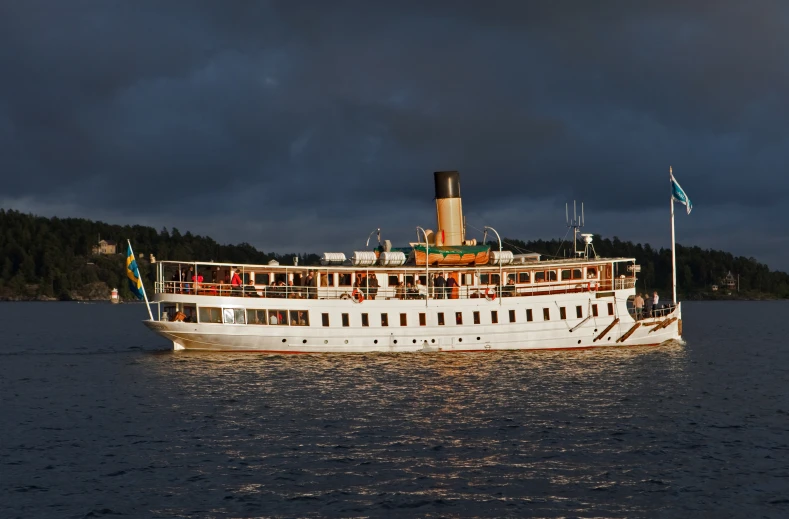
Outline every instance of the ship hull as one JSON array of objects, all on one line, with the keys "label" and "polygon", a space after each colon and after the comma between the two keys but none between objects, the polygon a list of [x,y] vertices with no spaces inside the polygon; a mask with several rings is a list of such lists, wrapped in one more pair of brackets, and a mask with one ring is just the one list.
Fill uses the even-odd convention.
[{"label": "ship hull", "polygon": [[[637,321],[630,315],[624,302],[628,296],[599,298],[588,293],[568,293],[564,297],[548,296],[457,300],[403,301],[365,301],[279,300],[274,304],[287,310],[297,308],[309,311],[312,321],[309,326],[286,326],[145,321],[149,328],[172,342],[175,350],[289,353],[449,352],[560,349],[656,345],[681,339],[681,305],[663,315]],[[170,299],[234,308],[250,309],[261,304],[241,298],[170,296]],[[321,314],[328,314],[330,322],[339,324],[346,314],[349,326],[322,326]],[[361,314],[366,314],[369,326],[353,326],[361,322]],[[388,314],[388,326],[381,326],[380,314]],[[600,315],[592,316],[591,305],[597,305]],[[566,308],[564,320],[558,315],[560,306]],[[550,310],[549,320],[543,320],[545,308]],[[420,326],[420,313],[425,315],[425,326]],[[526,321],[527,310],[531,310],[532,321]],[[581,307],[581,317],[576,317],[576,307]],[[609,303],[613,304],[613,313],[608,315]],[[436,324],[439,313],[443,324]],[[497,322],[492,322],[495,312]]]}]

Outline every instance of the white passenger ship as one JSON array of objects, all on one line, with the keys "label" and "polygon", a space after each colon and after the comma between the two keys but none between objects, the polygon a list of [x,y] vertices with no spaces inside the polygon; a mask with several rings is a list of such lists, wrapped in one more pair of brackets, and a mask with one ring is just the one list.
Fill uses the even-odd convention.
[{"label": "white passenger ship", "polygon": [[589,245],[573,259],[544,260],[537,254],[515,255],[503,249],[499,238],[498,250],[465,238],[458,172],[435,172],[438,231],[418,228],[421,240],[404,249],[394,249],[387,241],[371,250],[355,252],[349,260],[341,253],[324,253],[320,266],[240,265],[208,262],[191,263],[162,261],[157,263],[154,304],[158,314],[144,324],[173,342],[174,349],[264,352],[280,353],[470,351],[532,349],[568,349],[607,346],[655,345],[682,338],[681,304],[656,309],[648,316],[634,315],[632,306],[638,269],[633,258],[597,258]]}]

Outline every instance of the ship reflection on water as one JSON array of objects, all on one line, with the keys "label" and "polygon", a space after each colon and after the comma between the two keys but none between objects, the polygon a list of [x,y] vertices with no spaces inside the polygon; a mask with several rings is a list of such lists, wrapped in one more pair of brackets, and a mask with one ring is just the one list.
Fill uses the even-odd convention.
[{"label": "ship reflection on water", "polygon": [[275,502],[282,513],[288,514],[288,504],[306,500],[318,503],[344,502],[337,513],[428,506],[447,507],[447,514],[479,515],[514,512],[527,503],[529,512],[549,512],[559,504],[566,514],[582,513],[592,505],[602,514],[627,515],[643,512],[647,506],[636,499],[618,501],[604,496],[621,488],[655,490],[644,468],[645,459],[666,447],[664,430],[675,426],[661,404],[667,398],[678,404],[677,387],[685,384],[686,349],[679,344],[660,347],[531,352],[274,356],[242,354],[169,353],[149,356],[145,361],[170,389],[156,396],[191,427],[181,430],[190,458],[210,460],[195,467],[203,476],[220,481],[229,495],[244,502]]}]

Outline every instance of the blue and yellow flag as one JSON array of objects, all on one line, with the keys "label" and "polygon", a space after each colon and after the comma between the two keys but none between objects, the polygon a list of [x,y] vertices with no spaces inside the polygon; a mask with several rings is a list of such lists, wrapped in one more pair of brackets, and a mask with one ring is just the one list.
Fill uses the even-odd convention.
[{"label": "blue and yellow flag", "polygon": [[130,243],[128,245],[126,261],[126,273],[129,283],[129,289],[137,298],[141,300],[144,298],[142,281],[140,277],[139,270]]}]

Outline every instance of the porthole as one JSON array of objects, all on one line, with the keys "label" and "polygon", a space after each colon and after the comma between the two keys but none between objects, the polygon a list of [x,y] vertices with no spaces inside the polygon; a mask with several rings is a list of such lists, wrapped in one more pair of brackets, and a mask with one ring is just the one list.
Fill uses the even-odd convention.
[{"label": "porthole", "polygon": [[598,330],[596,327],[594,330],[595,334]]},{"label": "porthole", "polygon": [[282,339],[282,343],[285,343],[286,341],[286,339]]},{"label": "porthole", "polygon": [[398,341],[396,339],[392,342],[395,344],[397,344]]},{"label": "porthole", "polygon": [[606,340],[610,341],[611,339],[611,337],[607,337],[609,338]]},{"label": "porthole", "polygon": [[476,338],[478,341],[482,339],[479,337]]},{"label": "porthole", "polygon": [[581,344],[581,340],[578,340],[578,344]]},{"label": "porthole", "polygon": [[435,343],[435,339],[431,339],[431,343]]},{"label": "porthole", "polygon": [[343,342],[346,344],[348,344],[348,340],[347,339]]},{"label": "porthole", "polygon": [[378,342],[377,338],[375,341],[374,339],[374,344],[377,344]]},{"label": "porthole", "polygon": [[328,344],[328,340],[324,340],[324,344]]},{"label": "porthole", "polygon": [[413,339],[412,343],[413,341],[414,345],[417,341],[415,340],[417,339]]},{"label": "porthole", "polygon": [[459,337],[458,342],[462,342],[462,340],[464,339],[460,338]]},{"label": "porthole", "polygon": [[302,342],[304,343],[302,344],[306,344],[307,342],[307,341],[305,338]]}]

